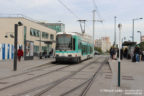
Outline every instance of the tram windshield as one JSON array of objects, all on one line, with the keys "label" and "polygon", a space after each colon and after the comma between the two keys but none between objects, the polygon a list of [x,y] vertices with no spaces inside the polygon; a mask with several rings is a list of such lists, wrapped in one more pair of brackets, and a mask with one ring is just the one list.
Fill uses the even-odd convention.
[{"label": "tram windshield", "polygon": [[72,50],[72,36],[67,34],[60,34],[62,35],[57,35],[57,37],[56,40],[57,38],[56,43],[56,50]]}]

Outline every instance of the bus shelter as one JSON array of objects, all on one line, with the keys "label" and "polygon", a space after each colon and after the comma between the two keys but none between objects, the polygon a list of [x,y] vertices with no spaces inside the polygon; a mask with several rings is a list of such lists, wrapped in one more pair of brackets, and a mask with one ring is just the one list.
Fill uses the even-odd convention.
[{"label": "bus shelter", "polygon": [[124,41],[126,42],[123,42],[122,46],[124,50],[127,48],[128,52],[127,51],[127,56],[125,56],[129,59],[131,59],[133,55],[135,46],[136,46],[136,42]]}]

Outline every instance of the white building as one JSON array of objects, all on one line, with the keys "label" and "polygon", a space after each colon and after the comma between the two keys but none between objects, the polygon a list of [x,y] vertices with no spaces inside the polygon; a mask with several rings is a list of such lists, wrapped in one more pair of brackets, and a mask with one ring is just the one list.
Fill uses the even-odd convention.
[{"label": "white building", "polygon": [[103,37],[100,39],[95,40],[95,47],[101,48],[103,52],[105,52],[109,50],[111,46],[110,38],[108,37]]}]

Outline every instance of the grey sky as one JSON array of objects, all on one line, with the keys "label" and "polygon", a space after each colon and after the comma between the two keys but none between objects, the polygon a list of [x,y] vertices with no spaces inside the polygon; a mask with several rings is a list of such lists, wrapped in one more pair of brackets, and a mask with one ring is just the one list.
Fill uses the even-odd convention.
[{"label": "grey sky", "polygon": [[[51,22],[56,22],[61,21],[66,24],[66,31],[70,32],[72,31],[76,31],[80,32],[79,22],[78,24],[77,19],[75,16],[74,16],[56,0],[0,0],[0,5],[1,3],[0,10],[0,14],[23,14],[34,19],[42,21]],[[113,41],[114,17],[115,16],[117,16],[117,23],[122,23],[123,27],[122,28],[122,37],[127,37],[127,40],[131,40],[130,39],[132,28],[132,20],[133,18],[144,17],[144,11],[143,13],[144,5],[144,0],[95,0],[97,6],[100,13],[101,18],[104,20],[103,24],[96,22],[96,33],[95,38],[98,38],[102,36],[109,36],[111,37],[111,41]],[[93,0],[60,0],[65,4],[81,19],[91,20],[92,18],[92,11],[94,8],[93,4]],[[135,40],[139,41],[139,35],[136,31],[139,30],[144,34],[144,20],[136,20],[135,23]],[[92,22],[88,20],[86,27],[86,31],[88,34],[92,34]],[[97,15],[95,19],[99,19]],[[117,31],[118,33],[118,28]]]}]

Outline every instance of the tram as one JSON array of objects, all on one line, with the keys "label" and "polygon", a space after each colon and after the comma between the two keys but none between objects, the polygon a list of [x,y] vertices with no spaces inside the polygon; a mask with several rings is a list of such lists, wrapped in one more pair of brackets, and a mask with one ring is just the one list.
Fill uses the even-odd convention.
[{"label": "tram", "polygon": [[78,63],[83,60],[91,58],[93,55],[93,46],[92,37],[88,35],[79,33],[77,32],[65,33],[67,32],[59,32],[58,34],[57,32],[56,41],[56,47],[55,56],[56,62],[63,61],[72,61]]}]

